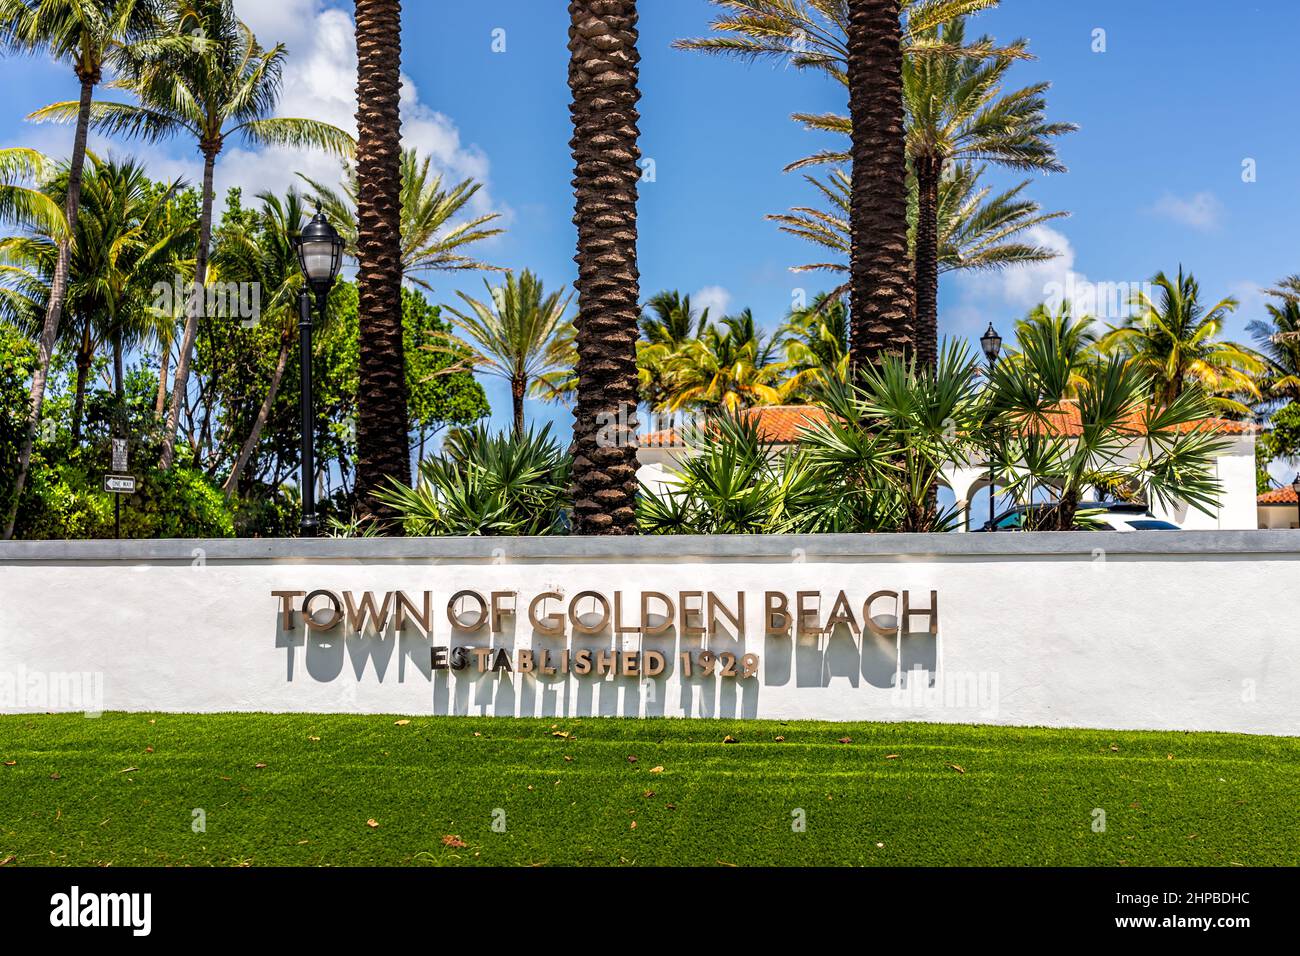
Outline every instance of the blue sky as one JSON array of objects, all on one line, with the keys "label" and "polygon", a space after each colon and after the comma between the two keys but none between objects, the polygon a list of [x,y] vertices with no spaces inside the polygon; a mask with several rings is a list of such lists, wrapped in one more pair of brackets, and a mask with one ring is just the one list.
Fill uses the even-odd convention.
[{"label": "blue sky", "polygon": [[[1060,144],[1069,173],[1035,178],[1029,192],[1048,209],[1072,212],[1037,238],[1063,252],[1053,264],[997,275],[945,278],[941,292],[941,332],[976,337],[990,320],[1007,332],[1053,281],[1136,283],[1183,263],[1195,272],[1208,300],[1232,294],[1243,300],[1231,334],[1261,313],[1259,288],[1300,269],[1295,223],[1300,220],[1300,139],[1293,108],[1300,72],[1292,47],[1300,12],[1293,0],[1226,4],[1218,0],[1094,0],[1086,4],[1032,0],[1004,0],[999,10],[976,17],[971,29],[1003,39],[1026,36],[1037,59],[1012,70],[1016,83],[1051,80],[1050,115],[1082,127]],[[822,77],[766,63],[748,65],[669,49],[672,39],[706,34],[713,7],[705,0],[642,0],[642,152],[654,162],[655,181],[643,184],[640,207],[640,261],[644,296],[669,287],[731,312],[748,305],[769,329],[781,320],[799,288],[813,295],[828,280],[789,273],[788,266],[810,260],[812,249],[763,220],[764,215],[813,200],[812,191],[797,174],[782,174],[783,165],[835,140],[800,130],[788,117],[793,111],[845,111],[844,90]],[[508,232],[480,249],[483,258],[513,269],[531,268],[557,289],[573,280],[565,3],[560,0],[409,1],[404,6],[405,135],[451,177],[483,180],[478,208],[502,212]],[[319,0],[237,0],[237,7],[265,42],[283,40],[291,49],[281,114],[315,116],[351,127],[355,70],[349,4]],[[70,146],[68,129],[34,127],[21,117],[50,100],[74,98],[77,86],[68,68],[34,60],[5,60],[0,67],[8,107],[0,113],[4,143],[32,145],[62,157]],[[218,167],[218,188],[287,189],[297,169],[330,179],[337,166],[315,155],[252,152],[232,145]],[[198,176],[198,153],[186,142],[151,147],[99,141],[97,149],[145,157],[158,176]],[[482,278],[472,274],[437,275],[435,301],[451,301],[459,288],[482,298]],[[498,426],[509,420],[505,388],[488,382]],[[567,424],[567,413],[530,402],[529,418]],[[1242,181],[1246,161],[1253,161],[1254,182]],[[996,173],[991,182],[1010,183],[1021,177]]]}]

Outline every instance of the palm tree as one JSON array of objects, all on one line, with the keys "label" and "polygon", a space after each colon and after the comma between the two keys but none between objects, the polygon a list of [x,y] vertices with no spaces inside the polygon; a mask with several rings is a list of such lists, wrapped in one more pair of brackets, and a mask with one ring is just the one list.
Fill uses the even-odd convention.
[{"label": "palm tree", "polygon": [[[287,53],[283,44],[264,50],[248,27],[236,17],[231,0],[187,0],[175,8],[168,27],[171,36],[193,38],[184,51],[171,46],[148,50],[145,55],[129,58],[125,75],[110,86],[131,91],[140,103],[91,102],[90,125],[99,130],[155,142],[177,135],[193,136],[204,159],[200,232],[194,280],[199,288],[205,286],[213,216],[213,181],[215,164],[227,140],[237,138],[258,146],[313,146],[340,155],[350,155],[354,144],[349,134],[328,124],[308,119],[271,117],[279,96],[282,66]],[[186,397],[191,359],[202,309],[195,308],[187,315],[179,352],[159,464],[164,470],[172,465],[181,412]],[[31,114],[38,121],[66,122],[79,115],[79,103],[58,103]]]},{"label": "palm tree", "polygon": [[[0,44],[10,50],[51,57],[71,64],[80,85],[80,97],[75,106],[76,125],[64,211],[65,223],[77,221],[93,90],[101,82],[104,66],[122,54],[125,44],[141,41],[157,28],[160,3],[155,0],[0,0]],[[39,339],[38,363],[31,384],[30,425],[21,450],[12,503],[3,523],[3,540],[10,539],[30,464],[36,430],[43,409],[45,390],[67,291],[71,234],[60,236],[58,253]]]},{"label": "palm tree", "polygon": [[[673,355],[689,341],[703,334],[709,325],[708,308],[698,312],[692,307],[689,295],[683,297],[677,290],[669,291],[665,290],[658,293],[646,302],[639,324],[642,337],[636,343],[639,398],[649,406],[655,420],[666,408],[671,394],[668,379],[668,364]],[[653,427],[660,428],[663,424],[656,423]]]},{"label": "palm tree", "polygon": [[1243,395],[1257,400],[1261,394],[1254,378],[1267,368],[1263,359],[1249,348],[1220,338],[1226,317],[1236,309],[1238,301],[1228,297],[1207,308],[1199,301],[1199,283],[1180,266],[1175,280],[1160,272],[1151,280],[1158,294],[1154,300],[1145,291],[1136,292],[1131,303],[1138,311],[1101,338],[1097,347],[1106,352],[1116,352],[1151,379],[1151,397],[1159,406],[1169,405],[1191,385],[1199,386],[1220,410],[1243,416],[1251,414],[1249,406],[1231,395]]},{"label": "palm tree", "polygon": [[258,194],[263,206],[252,229],[237,227],[231,234],[223,236],[217,251],[219,267],[229,260],[231,268],[223,271],[260,284],[263,294],[260,322],[278,330],[278,353],[266,393],[249,432],[222,488],[228,499],[238,490],[241,478],[258,445],[274,405],[295,339],[298,321],[297,298],[304,284],[294,243],[300,233],[306,214],[302,197],[292,188],[283,199],[270,193]]},{"label": "palm tree", "polygon": [[641,334],[645,341],[653,345],[664,345],[674,349],[694,337],[698,337],[709,325],[708,307],[698,312],[693,309],[689,295],[683,296],[676,290],[669,291],[665,290],[656,294],[646,302],[639,324]]},{"label": "palm tree", "polygon": [[639,306],[636,212],[639,169],[637,10],[636,0],[571,0],[569,32],[571,111],[574,133],[570,144],[574,160],[575,220],[578,231],[578,316],[575,322],[579,380],[574,429],[575,530],[581,534],[636,534],[638,380],[636,358]]},{"label": "palm tree", "polygon": [[790,365],[776,359],[781,343],[777,336],[766,337],[758,330],[751,311],[745,308],[739,315],[724,318],[721,323],[709,326],[700,337],[686,342],[668,359],[666,373],[668,389],[667,410],[674,412],[686,409],[733,413],[752,406],[788,404],[805,382],[787,377]]},{"label": "palm tree", "polygon": [[494,288],[485,281],[491,304],[486,304],[463,293],[457,293],[470,310],[465,312],[449,305],[444,307],[459,335],[444,333],[437,336],[439,342],[424,347],[456,355],[470,354],[470,362],[485,373],[505,379],[510,384],[514,434],[522,437],[525,432],[524,401],[527,394],[546,394],[550,389],[548,377],[572,368],[573,328],[564,318],[571,300],[556,292],[547,295],[540,280],[526,269],[519,277],[507,273],[504,285]]},{"label": "palm tree", "polygon": [[62,207],[38,186],[50,169],[49,159],[35,150],[22,147],[0,148],[0,223],[41,230],[53,236],[60,243],[68,238],[68,221]]},{"label": "palm tree", "polygon": [[[157,324],[148,303],[155,283],[165,279],[193,233],[194,225],[169,216],[169,207],[182,182],[160,185],[149,179],[143,166],[134,160],[105,162],[91,156],[92,164],[82,183],[82,196],[69,267],[70,283],[65,291],[71,320],[61,324],[61,337],[74,351],[77,372],[72,423],[73,437],[78,437],[89,373],[97,352],[106,343],[111,345],[114,362],[114,388],[120,400],[123,389],[123,357],[125,350],[156,335]],[[0,257],[26,273],[22,286],[39,308],[28,311],[31,326],[50,296],[61,244],[53,235],[40,231],[0,240]],[[68,188],[69,170],[51,183],[50,194],[61,199]]]},{"label": "palm tree", "polygon": [[[35,150],[16,147],[0,149],[0,222],[49,236],[57,243],[65,242],[69,234],[64,210],[56,200],[35,185],[44,179],[50,164],[47,158]],[[49,300],[48,285],[19,259],[8,253],[0,259],[0,319],[37,335]]]},{"label": "palm tree", "polygon": [[1282,401],[1300,399],[1300,275],[1293,275],[1279,283],[1278,287],[1267,292],[1279,301],[1265,305],[1269,320],[1253,320],[1246,326],[1267,364],[1260,381],[1262,396],[1273,406]]},{"label": "palm tree", "polygon": [[[716,36],[676,41],[674,47],[748,59],[777,58],[802,69],[821,70],[848,87],[851,119],[834,115],[795,114],[794,118],[809,128],[847,133],[852,137],[851,152],[825,151],[787,167],[791,170],[810,163],[854,161],[849,219],[854,240],[850,257],[852,333],[851,352],[855,365],[874,360],[885,352],[901,352],[911,347],[914,298],[907,252],[907,202],[902,74],[904,56],[924,51],[947,57],[1023,56],[1019,50],[1001,50],[988,41],[963,49],[929,35],[937,23],[998,5],[998,0],[714,0],[727,11],[711,23]],[[905,12],[906,29],[899,22]]]},{"label": "palm tree", "polygon": [[[1020,197],[1029,180],[991,196],[991,188],[978,186],[984,168],[965,163],[953,167],[940,183],[938,209],[938,274],[959,270],[992,270],[1020,264],[1048,261],[1060,254],[1055,250],[1018,240],[1026,230],[1069,215],[1065,212],[1042,213],[1039,203]],[[765,217],[780,224],[781,230],[845,257],[841,260],[811,263],[791,268],[795,272],[824,271],[847,274],[850,245],[850,223],[851,179],[838,168],[824,182],[812,176],[805,177],[827,201],[827,207],[795,207],[787,214],[773,214]],[[918,206],[915,176],[909,177],[909,253],[915,262]],[[829,301],[841,296],[849,289],[847,282],[829,292]]]},{"label": "palm tree", "polygon": [[[431,159],[422,158],[412,149],[403,151],[401,169],[402,183],[401,258],[403,278],[432,291],[431,287],[419,272],[460,270],[501,271],[496,267],[465,255],[462,250],[469,245],[503,233],[503,228],[482,228],[500,217],[498,213],[489,213],[452,223],[483,185],[471,179],[464,180],[450,189],[443,188],[441,175],[431,175]],[[332,189],[304,175],[298,175],[311,186],[327,217],[345,239],[347,255],[357,256],[357,221],[355,212],[359,190],[355,170],[348,165],[342,191]]]},{"label": "palm tree", "polygon": [[912,317],[913,303],[908,245],[907,202],[901,36],[899,0],[858,0],[849,4],[847,66],[850,108],[853,127],[851,147],[852,169],[850,209],[850,307],[852,318],[851,361],[858,366],[878,360],[884,354],[912,349],[916,346]]},{"label": "palm tree", "polygon": [[842,298],[829,293],[823,293],[816,296],[810,305],[792,310],[780,332],[785,350],[787,365],[803,391],[814,391],[833,381],[844,382],[849,381],[849,325],[848,314]]},{"label": "palm tree", "polygon": [[411,472],[408,438],[408,397],[403,346],[401,293],[403,198],[400,103],[401,83],[401,0],[355,0],[355,34],[358,57],[357,116],[358,127],[356,220],[357,224],[356,256],[358,265],[359,375],[357,426],[358,490],[362,514],[377,518],[390,533],[400,534],[402,529],[391,506],[379,499],[378,493],[395,483],[409,485]]},{"label": "palm tree", "polygon": [[[1047,122],[1045,95],[1051,84],[1043,82],[1005,94],[1001,84],[1017,57],[1012,54],[979,59],[916,51],[903,65],[903,87],[907,110],[907,152],[916,176],[918,202],[916,240],[916,348],[919,361],[932,365],[937,349],[939,258],[939,196],[942,178],[951,165],[970,159],[985,160],[1014,169],[1061,173],[1066,168],[1059,162],[1051,139],[1077,129],[1073,124]],[[966,47],[964,21],[959,18],[925,31],[924,37],[936,44],[960,48]],[[1023,52],[1022,41],[1012,46]],[[976,45],[992,45],[989,40]]]}]

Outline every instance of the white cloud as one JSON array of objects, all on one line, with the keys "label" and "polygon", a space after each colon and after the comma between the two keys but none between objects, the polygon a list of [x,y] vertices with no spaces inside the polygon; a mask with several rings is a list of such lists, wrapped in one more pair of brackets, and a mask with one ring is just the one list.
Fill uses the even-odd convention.
[{"label": "white cloud", "polygon": [[[274,115],[322,120],[356,135],[356,53],[353,21],[349,13],[319,0],[234,0],[238,15],[251,27],[264,47],[283,42],[287,48],[281,95]],[[503,211],[490,195],[490,161],[476,146],[464,144],[454,120],[421,100],[415,85],[404,75],[402,100],[403,144],[431,157],[433,170],[452,182],[472,176],[485,184],[471,202],[474,212]],[[260,191],[284,192],[291,186],[302,186],[298,171],[327,184],[340,180],[341,162],[315,149],[251,148],[235,140],[229,140],[217,162],[215,184],[219,209],[227,188],[241,186],[247,200]],[[161,179],[182,175],[193,185],[199,182],[202,168],[196,149],[179,140],[161,147],[119,143],[110,144],[115,155],[132,152],[146,161],[152,174]]]},{"label": "white cloud", "polygon": [[994,272],[958,273],[955,278],[958,294],[956,303],[943,311],[946,330],[953,334],[982,331],[986,322],[1019,318],[1035,307],[1043,304],[1054,310],[1068,300],[1075,316],[1089,315],[1106,323],[1117,323],[1132,314],[1131,300],[1140,292],[1150,293],[1150,282],[1142,276],[1110,276],[1095,280],[1075,269],[1076,253],[1068,238],[1062,233],[1045,226],[1038,226],[1026,231],[1024,241],[1056,251],[1058,256],[1045,262],[1014,266]]},{"label": "white cloud", "polygon": [[1021,238],[1024,242],[1050,249],[1058,253],[1055,258],[1044,262],[1015,266],[992,272],[957,273],[956,280],[967,306],[1006,306],[1023,313],[1052,298],[1055,291],[1068,289],[1073,282],[1086,281],[1086,277],[1074,271],[1076,253],[1068,238],[1062,233],[1049,227],[1040,225],[1027,230]]},{"label": "white cloud", "polygon": [[1153,214],[1200,231],[1208,231],[1217,227],[1222,219],[1223,205],[1213,193],[1204,191],[1185,198],[1169,193],[1164,194],[1148,211]]},{"label": "white cloud", "polygon": [[715,285],[703,287],[690,295],[692,309],[700,313],[707,308],[711,320],[717,321],[726,316],[733,296],[726,288]]}]

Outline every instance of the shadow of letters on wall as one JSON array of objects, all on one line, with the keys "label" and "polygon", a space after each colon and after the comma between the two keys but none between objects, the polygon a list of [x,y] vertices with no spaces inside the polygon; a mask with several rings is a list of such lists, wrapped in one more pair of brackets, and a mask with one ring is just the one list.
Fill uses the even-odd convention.
[{"label": "shadow of letters on wall", "polygon": [[939,598],[936,591],[879,590],[865,595],[812,591],[615,591],[535,592],[461,590],[442,600],[432,592],[319,590],[274,590],[276,646],[286,649],[285,680],[341,683],[345,702],[361,681],[430,684],[433,714],[544,716],[666,716],[757,717],[762,687],[828,688],[839,685],[892,695],[934,686],[939,660]]}]

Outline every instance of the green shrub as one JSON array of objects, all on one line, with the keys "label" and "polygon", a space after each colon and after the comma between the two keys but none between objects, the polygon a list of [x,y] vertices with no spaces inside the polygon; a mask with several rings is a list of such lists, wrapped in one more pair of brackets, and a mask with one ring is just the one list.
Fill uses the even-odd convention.
[{"label": "green shrub", "polygon": [[402,515],[406,532],[412,535],[542,535],[566,533],[568,524],[570,458],[550,435],[550,425],[518,437],[511,432],[491,436],[481,424],[449,434],[442,455],[422,462],[416,487],[397,485],[379,497]]},{"label": "green shrub", "polygon": [[[121,532],[123,538],[166,538],[233,537],[235,523],[219,489],[198,473],[182,467],[163,472],[152,468],[137,471],[138,489],[135,495],[121,497]],[[20,507],[15,536],[24,539],[108,539],[114,536],[114,496],[103,491],[103,470],[86,468],[78,459],[54,465],[34,456],[30,488]]]}]

